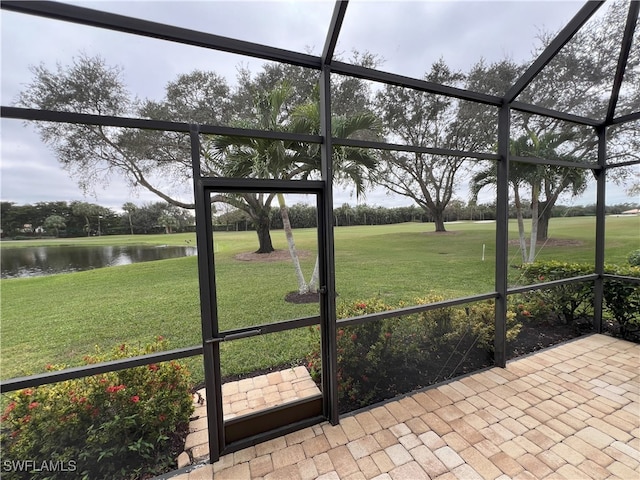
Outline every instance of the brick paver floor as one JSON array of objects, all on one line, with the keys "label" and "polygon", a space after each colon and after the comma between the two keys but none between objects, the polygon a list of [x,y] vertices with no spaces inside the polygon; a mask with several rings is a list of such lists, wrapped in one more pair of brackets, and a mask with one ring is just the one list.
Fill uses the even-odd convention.
[{"label": "brick paver floor", "polygon": [[[288,369],[254,377],[226,383],[222,385],[222,407],[224,419],[228,419],[273,407],[318,394],[320,391],[304,366]],[[195,395],[195,405],[194,420],[190,425],[190,432],[185,441],[185,451],[178,459],[179,468],[208,458],[209,454],[208,445],[208,434],[206,412],[206,392],[203,388]]]},{"label": "brick paver floor", "polygon": [[357,414],[342,417],[338,427],[324,423],[225,456],[213,465],[206,465],[173,478],[182,480],[215,479],[357,480],[478,479],[640,479],[640,345],[602,335],[592,335],[510,362],[505,369],[495,368],[434,388],[415,393]]}]

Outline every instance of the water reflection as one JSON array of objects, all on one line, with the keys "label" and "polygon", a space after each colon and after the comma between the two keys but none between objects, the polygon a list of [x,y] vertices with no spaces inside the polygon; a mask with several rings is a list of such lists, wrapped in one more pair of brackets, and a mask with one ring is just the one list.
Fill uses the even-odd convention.
[{"label": "water reflection", "polygon": [[41,247],[7,248],[2,248],[0,255],[0,278],[12,278],[50,275],[60,273],[66,273],[120,265],[196,255],[197,251],[195,247],[171,246],[39,246]]}]

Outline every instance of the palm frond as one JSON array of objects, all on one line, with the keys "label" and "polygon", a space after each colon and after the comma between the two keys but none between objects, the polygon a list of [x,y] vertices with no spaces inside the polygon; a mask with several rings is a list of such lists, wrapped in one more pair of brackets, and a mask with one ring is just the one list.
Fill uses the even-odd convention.
[{"label": "palm frond", "polygon": [[372,133],[376,135],[382,131],[382,125],[378,117],[369,112],[364,112],[345,118],[339,118],[332,122],[332,133],[334,137],[341,138],[350,138],[359,133],[365,132]]}]

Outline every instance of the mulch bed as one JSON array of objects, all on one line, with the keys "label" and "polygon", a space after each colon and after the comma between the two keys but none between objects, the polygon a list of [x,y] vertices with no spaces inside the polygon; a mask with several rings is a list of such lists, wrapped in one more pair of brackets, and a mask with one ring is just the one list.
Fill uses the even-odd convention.
[{"label": "mulch bed", "polygon": [[[443,346],[441,350],[433,353],[434,363],[427,372],[415,372],[415,376],[406,375],[402,380],[398,379],[395,390],[383,392],[377,397],[371,400],[367,405],[372,405],[419,389],[483,369],[494,365],[493,353],[475,347],[471,338],[470,338],[454,346],[450,345]],[[507,344],[507,359],[513,359],[579,337],[588,330],[580,323],[578,328],[572,325],[554,324],[543,324],[541,325],[524,325],[517,338]],[[340,413],[347,413],[364,407],[359,402],[341,398],[339,408]]]},{"label": "mulch bed", "polygon": [[[234,258],[239,261],[256,262],[268,262],[291,261],[291,257],[288,250],[276,250],[269,253],[264,253],[248,252],[236,254]],[[300,259],[308,258],[311,254],[310,251],[300,250],[297,253]]]},{"label": "mulch bed", "polygon": [[[541,246],[550,247],[562,247],[581,246],[585,243],[579,240],[569,239],[556,239],[551,238],[541,241],[536,241],[536,246],[541,247]],[[507,242],[511,245],[519,245],[520,243],[519,239],[512,239]],[[527,244],[528,246],[528,239]]]},{"label": "mulch bed", "polygon": [[532,353],[537,351],[578,337],[591,330],[591,327],[583,322],[572,325],[557,324],[544,326],[538,325],[523,325],[521,330],[517,338],[507,344],[507,357],[511,359]]},{"label": "mulch bed", "polygon": [[303,294],[299,293],[295,291],[288,293],[285,297],[285,301],[290,303],[299,304],[318,303],[320,300],[319,293],[317,292],[314,293],[310,292]]}]

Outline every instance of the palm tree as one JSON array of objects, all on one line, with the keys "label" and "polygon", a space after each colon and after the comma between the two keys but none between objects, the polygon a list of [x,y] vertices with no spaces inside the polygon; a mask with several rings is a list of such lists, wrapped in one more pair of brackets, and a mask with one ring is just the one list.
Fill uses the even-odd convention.
[{"label": "palm tree", "polygon": [[[573,183],[576,189],[580,187],[579,177],[573,178],[568,167],[542,166],[519,162],[511,162],[509,166],[509,183],[513,189],[518,227],[522,263],[532,263],[535,259],[539,225],[541,216],[549,213],[544,210],[540,214],[540,194],[549,184],[563,184],[563,190]],[[529,156],[548,159],[567,159],[572,157],[558,153],[557,148],[571,138],[569,134],[546,133],[539,136],[532,130],[525,127],[527,133],[510,142],[510,155],[525,157]],[[478,195],[479,191],[486,186],[496,184],[497,178],[497,171],[494,165],[486,169],[479,171],[472,177],[471,192],[474,198]],[[531,232],[528,251],[524,226],[523,207],[520,193],[523,186],[531,189]],[[544,207],[549,208],[550,194],[545,190],[547,197]]]},{"label": "palm tree", "polygon": [[[508,181],[513,191],[517,222],[522,263],[527,263],[531,257],[531,248],[528,256],[528,251],[524,224],[523,205],[521,197],[521,188],[536,183],[535,179],[536,175],[537,166],[518,162],[511,162],[509,165],[509,172]],[[493,164],[487,168],[478,172],[472,177],[471,186],[471,193],[475,200],[480,190],[487,186],[494,185],[497,183],[497,167]],[[510,154],[520,156],[526,156],[530,149],[530,141],[531,139],[529,135],[523,135],[510,142]],[[535,236],[530,240],[535,243]],[[531,244],[535,252],[534,244]]]},{"label": "palm tree", "polygon": [[[544,194],[544,201],[539,201],[540,207],[537,224],[536,237],[537,241],[548,240],[548,227],[552,212],[552,208],[562,193],[568,192],[573,196],[581,194],[586,188],[588,179],[587,170],[562,166],[547,165],[540,168],[540,195]],[[575,138],[575,132],[558,133],[550,132],[537,135],[531,132],[535,155],[541,158],[550,159],[559,159],[578,163],[585,154],[575,155],[582,147],[571,146],[572,142]],[[564,152],[558,150],[562,145]]]},{"label": "palm tree", "polygon": [[164,228],[167,235],[173,233],[173,228],[178,228],[179,224],[178,220],[170,214],[162,214],[158,219],[158,224]]},{"label": "palm tree", "polygon": [[[289,141],[232,137],[217,137],[213,144],[216,160],[228,165],[225,174],[235,176],[291,180],[312,178],[319,173],[321,160],[319,145]],[[258,113],[258,127],[263,129],[316,135],[320,133],[320,122],[319,99],[316,92],[312,100],[295,108],[289,116],[283,108],[292,91],[285,82],[255,99]],[[334,182],[353,182],[358,195],[362,195],[377,166],[376,159],[365,150],[351,147],[336,147],[333,152]],[[277,197],[288,247],[298,282],[298,293],[317,292],[318,274],[318,262],[317,258],[310,282],[306,282],[300,265],[284,195],[278,192]],[[371,114],[365,114],[336,118],[332,123],[332,136],[342,138],[347,138],[380,131],[379,121]],[[264,205],[269,205],[275,196],[269,195],[264,198]]]},{"label": "palm tree", "polygon": [[[333,181],[338,184],[353,184],[358,197],[363,196],[368,185],[374,182],[377,173],[378,161],[368,150],[360,148],[344,146],[335,146],[332,153]],[[363,137],[377,137],[381,131],[381,124],[377,117],[371,113],[366,112],[354,115],[332,118],[332,137],[345,139]],[[314,96],[311,101],[296,108],[293,112],[290,127],[291,131],[298,133],[320,134],[320,108],[318,90],[314,89]],[[299,167],[303,177],[307,178],[320,169],[320,146],[313,144],[308,145],[300,145],[298,148],[304,151],[301,157],[306,159]],[[301,272],[296,269],[300,295],[308,292],[317,293],[319,274],[319,262],[317,257],[314,268],[309,284],[304,281],[304,276],[300,282]],[[283,216],[283,225],[288,239],[293,236],[291,231],[287,232],[287,227]],[[283,197],[281,205],[281,212],[286,209]],[[290,247],[291,258],[298,255]]]},{"label": "palm tree", "polygon": [[90,216],[92,209],[90,204],[83,202],[75,201],[70,204],[72,211],[73,215],[79,216],[84,218],[85,222],[84,229],[87,233],[87,236],[90,236],[91,232],[90,223]]},{"label": "palm tree", "polygon": [[[586,179],[583,171],[579,169],[551,165],[541,166],[529,165],[530,174],[526,177],[531,188],[531,203],[532,217],[530,246],[528,262],[532,263],[535,259],[536,245],[538,241],[547,239],[548,222],[551,217],[551,209],[560,194],[570,186],[574,195],[583,191],[586,186]],[[573,161],[579,160],[570,153],[559,153],[558,148],[574,138],[573,132],[564,132],[560,133],[552,132],[537,134],[532,130],[525,127],[529,138],[525,147],[520,155],[524,156],[528,155],[549,160],[558,159]],[[539,199],[544,192],[545,201],[543,202]]]},{"label": "palm tree", "polygon": [[[293,152],[288,146],[293,142],[257,138],[216,136],[204,151],[205,160],[212,163],[211,171],[217,171],[224,177],[284,178],[273,174],[285,169],[291,164]],[[253,193],[216,195],[216,200],[229,204],[247,213],[255,225],[259,241],[259,248],[256,253],[269,253],[274,251],[270,235],[270,224],[269,215],[275,194]],[[256,122],[251,125],[244,124],[240,126],[275,131],[283,131],[284,116],[283,107],[289,95],[289,87],[284,83],[269,92],[257,96],[254,101],[254,107],[256,111]]]},{"label": "palm tree", "polygon": [[131,202],[127,202],[123,204],[122,209],[127,213],[129,222],[130,230],[131,235],[135,234],[134,233],[132,221],[132,214],[137,208],[137,206]]}]

